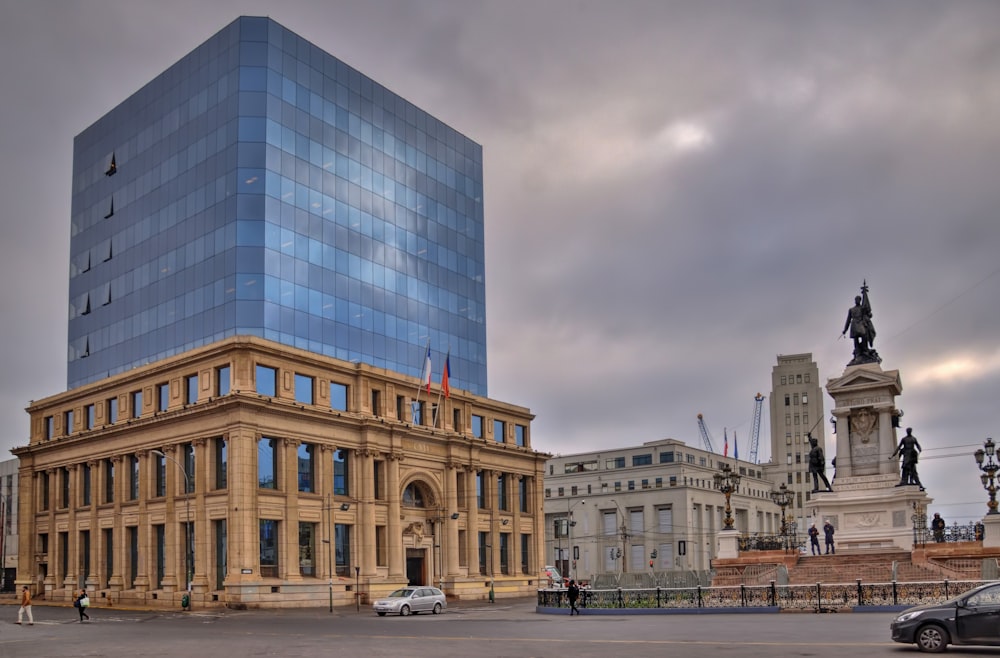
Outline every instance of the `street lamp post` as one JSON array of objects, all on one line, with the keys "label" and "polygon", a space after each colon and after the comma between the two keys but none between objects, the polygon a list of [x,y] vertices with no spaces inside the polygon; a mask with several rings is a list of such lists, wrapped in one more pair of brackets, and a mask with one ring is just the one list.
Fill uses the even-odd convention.
[{"label": "street lamp post", "polygon": [[622,523],[619,529],[620,531],[621,547],[617,549],[616,561],[619,557],[622,561],[620,568],[620,573],[627,572],[627,566],[626,556],[627,552],[627,542],[629,537],[627,523],[627,518],[625,513],[615,499],[611,499],[611,502],[615,504],[617,510],[621,515],[622,519]]},{"label": "street lamp post", "polygon": [[720,468],[720,472],[714,475],[715,487],[725,495],[725,507],[724,530],[732,530],[734,521],[730,502],[731,494],[738,489],[741,477],[728,463],[723,463]]},{"label": "street lamp post", "polygon": [[572,544],[571,539],[571,527],[575,526],[575,522],[572,519],[572,510],[578,505],[585,503],[585,498],[573,503],[571,499],[567,499],[567,516],[556,519],[557,556],[556,565],[565,581],[566,575],[575,576],[569,568],[565,568],[562,544],[562,539],[565,537],[570,545]]},{"label": "street lamp post", "polygon": [[175,459],[167,455],[159,449],[150,451],[174,463],[180,470],[184,477],[185,485],[185,514],[186,518],[185,529],[185,557],[186,589],[190,598],[192,584],[193,552],[193,547],[191,543],[190,493],[191,495],[190,477],[185,467]]},{"label": "street lamp post", "polygon": [[988,515],[993,515],[998,514],[998,504],[996,498],[997,488],[997,471],[1000,470],[1000,464],[994,459],[996,452],[996,446],[991,437],[987,438],[984,444],[984,448],[975,450],[974,457],[978,467],[982,472],[980,477],[982,485],[989,495],[988,508]]},{"label": "street lamp post", "polygon": [[781,532],[785,549],[789,549],[787,520],[785,513],[786,508],[790,505],[794,494],[787,487],[783,482],[778,489],[770,491],[770,496],[775,504],[779,506],[781,510]]},{"label": "street lamp post", "polygon": [[441,532],[445,520],[448,518],[455,520],[460,519],[460,514],[456,512],[448,516],[441,515],[431,518],[433,534],[433,546],[437,552],[438,576],[439,588],[443,591],[444,587],[443,583],[444,563],[444,559]]}]

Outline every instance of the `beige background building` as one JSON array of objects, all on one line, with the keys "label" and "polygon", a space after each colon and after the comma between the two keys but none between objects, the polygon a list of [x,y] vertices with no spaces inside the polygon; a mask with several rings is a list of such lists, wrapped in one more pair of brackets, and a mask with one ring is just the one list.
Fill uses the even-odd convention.
[{"label": "beige background building", "polygon": [[20,459],[19,584],[27,584],[51,600],[69,601],[74,590],[85,586],[95,598],[119,602],[178,604],[187,586],[194,604],[301,606],[354,603],[355,593],[367,600],[406,583],[438,584],[452,597],[484,598],[493,586],[497,596],[528,594],[536,588],[543,550],[542,477],[546,456],[531,450],[530,410],[454,390],[445,399],[435,386],[430,394],[413,379],[363,364],[349,363],[250,337],[235,337],[30,404],[30,444],[13,450]]},{"label": "beige background building", "polygon": [[[725,498],[715,487],[714,477],[723,462],[729,463],[742,477],[738,492],[730,498],[737,531],[776,534],[780,531],[780,510],[770,499],[771,483],[763,478],[762,467],[691,447],[673,438],[632,447],[555,457],[547,462],[545,474],[545,564],[558,566],[564,576],[591,581],[601,574],[707,571],[717,553],[716,535],[723,526]],[[557,521],[568,519],[565,530],[566,537],[556,536]]]}]

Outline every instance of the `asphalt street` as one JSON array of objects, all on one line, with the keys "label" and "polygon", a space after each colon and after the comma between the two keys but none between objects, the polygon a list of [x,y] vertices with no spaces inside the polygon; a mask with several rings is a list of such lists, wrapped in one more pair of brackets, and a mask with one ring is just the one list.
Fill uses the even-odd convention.
[{"label": "asphalt street", "polygon": [[[892,613],[818,614],[813,613],[633,616],[562,616],[535,614],[533,600],[499,601],[492,606],[484,602],[453,604],[445,614],[379,618],[369,609],[329,611],[325,608],[269,611],[255,610],[149,611],[91,608],[92,621],[80,623],[75,608],[35,605],[33,626],[16,626],[17,606],[0,606],[0,657],[78,656],[387,656],[465,658],[471,656],[533,658],[625,658],[655,656],[736,656],[752,658],[795,656],[823,657],[916,655],[915,648],[890,642],[888,629]],[[981,649],[951,649],[957,655],[985,655]]]}]

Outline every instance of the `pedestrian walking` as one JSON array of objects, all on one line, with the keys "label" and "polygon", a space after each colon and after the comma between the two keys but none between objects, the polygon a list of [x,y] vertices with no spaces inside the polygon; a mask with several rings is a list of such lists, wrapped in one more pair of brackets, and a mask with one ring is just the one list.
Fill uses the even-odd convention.
[{"label": "pedestrian walking", "polygon": [[31,605],[32,599],[29,588],[26,584],[22,589],[21,604],[18,613],[18,619],[17,624],[22,624],[24,614],[26,613],[28,620],[28,625],[33,625],[33,618]]},{"label": "pedestrian walking", "polygon": [[821,554],[819,542],[819,531],[814,522],[809,529],[808,533],[810,540],[812,555],[817,555]]},{"label": "pedestrian walking", "polygon": [[945,542],[945,534],[946,522],[940,515],[940,513],[935,513],[931,525],[933,535],[935,542]]},{"label": "pedestrian walking", "polygon": [[823,527],[825,538],[825,544],[826,554],[835,554],[834,537],[835,529],[829,520],[825,520],[824,527]]},{"label": "pedestrian walking", "polygon": [[580,590],[575,580],[571,579],[568,586],[568,599],[571,607],[570,611],[570,615],[574,615],[574,611],[578,616],[580,613],[576,604],[579,597]]},{"label": "pedestrian walking", "polygon": [[74,603],[74,607],[78,608],[80,616],[80,620],[81,624],[86,618],[89,622],[89,616],[86,611],[90,604],[89,597],[85,589],[81,589],[79,594]]}]

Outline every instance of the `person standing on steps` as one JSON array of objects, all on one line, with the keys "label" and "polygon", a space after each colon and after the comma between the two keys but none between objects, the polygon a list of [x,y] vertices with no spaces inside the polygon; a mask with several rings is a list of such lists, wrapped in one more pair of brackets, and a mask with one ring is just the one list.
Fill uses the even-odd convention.
[{"label": "person standing on steps", "polygon": [[940,543],[945,541],[945,534],[946,522],[940,515],[940,513],[935,513],[931,525],[934,541]]},{"label": "person standing on steps", "polygon": [[809,529],[808,533],[810,540],[812,555],[819,555],[821,554],[819,542],[819,531],[814,522]]},{"label": "person standing on steps", "polygon": [[579,597],[580,590],[575,580],[571,579],[568,586],[568,590],[567,594],[570,605],[570,615],[572,616],[575,612],[578,616],[580,613],[576,604]]},{"label": "person standing on steps", "polygon": [[829,520],[825,520],[823,529],[825,537],[825,544],[826,554],[835,554],[834,537],[835,530],[834,527]]}]

